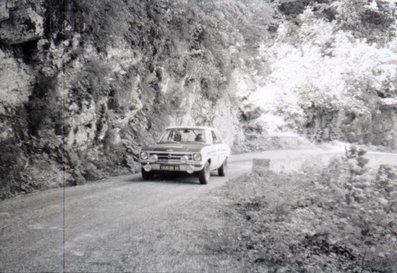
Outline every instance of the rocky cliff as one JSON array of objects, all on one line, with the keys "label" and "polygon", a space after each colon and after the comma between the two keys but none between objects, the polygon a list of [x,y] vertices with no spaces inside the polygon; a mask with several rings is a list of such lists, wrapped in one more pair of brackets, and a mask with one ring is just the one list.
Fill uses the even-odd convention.
[{"label": "rocky cliff", "polygon": [[[231,0],[227,10],[223,9],[223,0],[212,3],[181,1],[101,1],[5,0],[0,3],[0,100],[1,192],[3,197],[22,191],[83,183],[88,180],[96,180],[109,175],[139,171],[136,161],[140,146],[154,141],[167,125],[212,125],[219,128],[229,144],[238,143],[244,138],[239,118],[240,114],[234,92],[235,81],[232,76],[234,70],[244,65],[244,54],[255,49],[262,36],[250,37],[243,32],[253,33],[252,27],[264,33],[269,19],[257,18],[260,22],[254,25],[238,18],[243,13],[255,19],[255,0],[242,4]],[[271,15],[266,3],[261,3],[262,7]]]},{"label": "rocky cliff", "polygon": [[[377,11],[366,8],[359,12],[352,22],[344,17],[348,12],[348,6],[341,7],[329,1],[304,1],[218,0],[214,1],[162,0],[84,0],[0,0],[0,190],[2,198],[18,193],[58,186],[73,185],[115,174],[138,171],[136,160],[140,147],[155,140],[164,127],[172,125],[213,125],[219,129],[229,144],[239,145],[245,141],[245,133],[268,134],[281,131],[314,135],[318,141],[334,139],[376,144],[396,148],[396,104],[380,99],[391,99],[396,95],[394,86],[381,83],[376,91],[368,81],[371,103],[362,104],[369,114],[358,114],[339,104],[344,95],[334,104],[326,106],[320,98],[329,86],[312,84],[303,88],[318,96],[307,96],[305,92],[296,92],[302,84],[290,80],[317,71],[324,60],[337,60],[339,49],[335,33],[351,33],[350,40],[368,38],[364,43],[381,50],[388,45],[390,58],[381,64],[389,64],[389,70],[375,69],[377,64],[366,66],[360,72],[342,71],[342,75],[360,75],[367,70],[392,84],[396,78],[386,73],[394,69],[392,42],[394,15],[384,10],[385,6],[381,0]],[[358,81],[361,85],[355,97],[366,98],[368,93],[363,92],[366,82],[358,77],[341,81],[341,86],[354,86]],[[284,98],[285,91],[294,91],[301,99],[292,102],[278,98],[270,101],[275,91]],[[321,52],[318,59],[310,59],[310,49]],[[326,28],[332,35],[326,38],[316,25]],[[330,62],[325,67],[337,67],[337,63]],[[320,65],[311,67],[304,59]],[[256,94],[269,98],[264,103]],[[351,0],[353,7],[363,2]],[[358,19],[361,29],[353,29]],[[303,62],[301,68],[290,65]],[[341,74],[330,69],[330,75]],[[302,103],[308,98],[311,103]]]}]

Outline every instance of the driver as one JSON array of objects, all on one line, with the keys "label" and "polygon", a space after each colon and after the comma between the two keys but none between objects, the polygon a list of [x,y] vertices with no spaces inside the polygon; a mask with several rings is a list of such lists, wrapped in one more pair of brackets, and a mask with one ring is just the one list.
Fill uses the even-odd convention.
[{"label": "driver", "polygon": [[180,133],[179,132],[175,132],[174,139],[175,142],[180,142],[182,139],[182,137]]}]

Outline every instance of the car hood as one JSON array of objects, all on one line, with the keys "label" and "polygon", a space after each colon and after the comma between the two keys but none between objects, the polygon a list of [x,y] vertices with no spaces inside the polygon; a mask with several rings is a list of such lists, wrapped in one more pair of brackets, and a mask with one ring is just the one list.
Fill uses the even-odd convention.
[{"label": "car hood", "polygon": [[145,147],[141,150],[148,151],[168,152],[172,153],[173,152],[200,152],[203,147],[207,146],[207,144],[193,143],[188,143],[184,144],[184,143],[180,144],[176,143],[158,143],[160,144],[150,145]]}]

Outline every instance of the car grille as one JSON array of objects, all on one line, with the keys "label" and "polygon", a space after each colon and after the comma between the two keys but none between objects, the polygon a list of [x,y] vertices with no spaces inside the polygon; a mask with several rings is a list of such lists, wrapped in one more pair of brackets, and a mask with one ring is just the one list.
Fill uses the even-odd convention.
[{"label": "car grille", "polygon": [[187,156],[188,160],[192,160],[192,154],[184,154],[166,153],[150,153],[150,155],[157,155],[158,157],[158,161],[161,162],[180,162],[182,157],[185,156]]}]

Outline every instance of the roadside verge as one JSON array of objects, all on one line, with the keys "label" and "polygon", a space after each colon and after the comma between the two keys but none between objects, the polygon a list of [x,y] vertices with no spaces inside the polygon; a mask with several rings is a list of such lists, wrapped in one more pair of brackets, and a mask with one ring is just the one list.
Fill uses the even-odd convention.
[{"label": "roadside verge", "polygon": [[207,232],[208,240],[212,242],[207,245],[207,252],[228,254],[229,259],[245,272],[397,272],[397,194],[397,167],[389,165],[382,165],[378,168],[370,168],[364,151],[352,148],[342,159],[335,159],[323,167],[306,162],[301,169],[287,172],[275,172],[268,169],[266,161],[263,168],[255,168],[254,172],[229,181],[226,185],[215,192],[225,205],[218,208],[219,217],[223,217],[225,226],[220,240],[216,240]]}]

